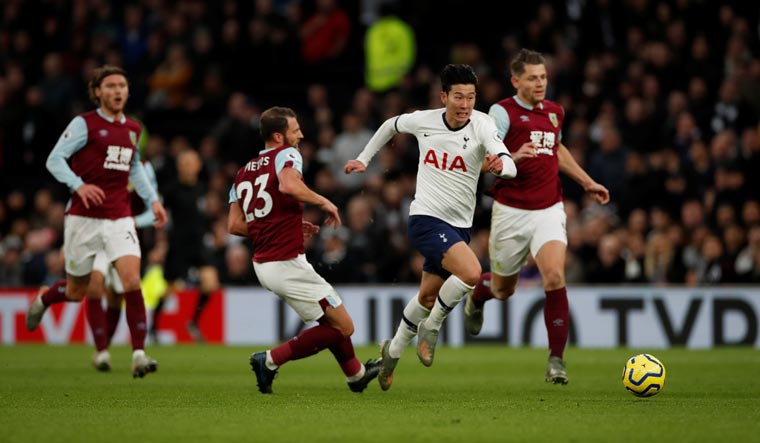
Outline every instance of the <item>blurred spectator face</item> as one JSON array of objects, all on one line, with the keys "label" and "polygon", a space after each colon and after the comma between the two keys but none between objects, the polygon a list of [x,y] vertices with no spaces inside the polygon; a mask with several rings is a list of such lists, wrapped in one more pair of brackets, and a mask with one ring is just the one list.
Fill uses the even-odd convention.
[{"label": "blurred spectator face", "polygon": [[199,155],[195,150],[187,149],[180,153],[177,158],[177,168],[178,174],[181,180],[196,179],[201,170],[202,166]]},{"label": "blurred spectator face", "polygon": [[635,152],[630,152],[626,158],[625,172],[628,176],[643,174],[645,173],[645,165],[641,155],[634,151]]},{"label": "blurred spectator face", "polygon": [[671,224],[667,231],[667,235],[671,243],[676,246],[680,246],[684,244],[684,237],[685,237],[683,229],[680,225],[676,224]]},{"label": "blurred spectator face", "polygon": [[723,240],[726,247],[726,250],[732,253],[737,253],[741,248],[744,244],[745,237],[744,230],[736,224],[733,224],[726,227],[723,232]]},{"label": "blurred spectator face", "polygon": [[695,120],[691,113],[685,111],[680,113],[677,118],[676,123],[676,136],[683,138],[687,138],[691,137],[695,130],[697,129]]},{"label": "blurred spectator face", "polygon": [[638,258],[643,257],[646,251],[646,242],[643,235],[637,233],[628,235],[626,241],[626,246],[628,250],[634,257]]},{"label": "blurred spectator face", "polygon": [[629,215],[627,225],[630,232],[637,233],[644,233],[648,227],[647,218],[647,211],[641,208],[637,208],[632,211]]},{"label": "blurred spectator face", "polygon": [[704,34],[698,34],[694,39],[692,43],[691,50],[691,54],[694,59],[699,61],[702,60],[706,60],[709,58],[710,48],[707,39]]},{"label": "blurred spectator face", "polygon": [[225,44],[230,45],[234,45],[238,43],[240,31],[239,26],[236,19],[230,19],[224,22],[222,29],[222,40]]},{"label": "blurred spectator face", "polygon": [[64,223],[65,215],[65,208],[64,204],[60,202],[56,202],[51,205],[47,212],[47,225],[51,228],[61,233],[63,232]]},{"label": "blurred spectator face", "polygon": [[353,232],[363,232],[368,229],[372,222],[372,206],[368,199],[362,196],[358,196],[353,198],[349,201],[347,211],[348,225]]},{"label": "blurred spectator face", "polygon": [[382,190],[382,196],[384,205],[388,208],[393,209],[399,209],[401,205],[403,197],[403,190],[399,182],[395,181],[387,181],[385,185]]},{"label": "blurred spectator face", "polygon": [[650,213],[650,223],[653,229],[659,232],[663,232],[667,229],[671,222],[670,217],[663,209],[654,207]]},{"label": "blurred spectator face", "polygon": [[668,113],[674,116],[679,114],[687,109],[688,105],[688,100],[686,94],[681,91],[674,91],[669,94],[668,100]]},{"label": "blurred spectator face", "polygon": [[704,220],[704,210],[701,202],[697,200],[689,200],[682,205],[681,210],[681,221],[685,228],[690,230],[703,224]]},{"label": "blurred spectator face", "polygon": [[701,166],[710,163],[708,151],[706,145],[700,140],[698,140],[693,142],[690,146],[689,151],[689,156],[692,162],[696,166]]},{"label": "blurred spectator face", "polygon": [[760,224],[760,203],[756,200],[748,200],[743,204],[742,211],[742,221],[745,226],[751,226]]},{"label": "blurred spectator face", "polygon": [[734,207],[728,204],[723,205],[719,206],[716,212],[716,219],[718,227],[724,228],[736,222],[735,212]]},{"label": "blurred spectator face", "polygon": [[758,132],[757,128],[749,127],[742,132],[741,141],[742,150],[744,154],[748,156],[760,152],[760,135]]},{"label": "blurred spectator face", "polygon": [[11,191],[6,200],[7,209],[11,212],[22,212],[26,204],[26,198],[22,192],[18,191]]},{"label": "blurred spectator face", "polygon": [[65,273],[64,268],[65,263],[62,250],[54,249],[48,251],[45,255],[45,264],[49,275],[62,275]]},{"label": "blurred spectator face", "polygon": [[643,102],[639,97],[635,97],[628,100],[626,104],[625,111],[625,117],[628,122],[634,124],[640,123],[644,118],[645,111]]},{"label": "blurred spectator face", "polygon": [[228,246],[225,256],[225,261],[228,273],[232,276],[238,277],[246,275],[246,274],[251,266],[250,257],[250,253],[245,245],[239,244],[235,244]]},{"label": "blurred spectator face", "polygon": [[723,254],[723,246],[720,240],[717,236],[711,234],[706,236],[703,242],[702,247],[702,254],[706,259],[710,261],[719,259]]},{"label": "blurred spectator face", "polygon": [[729,130],[725,130],[714,136],[710,148],[710,153],[713,160],[718,163],[724,163],[733,159],[736,153],[735,138],[733,132]]},{"label": "blurred spectator face", "polygon": [[34,198],[34,211],[39,214],[45,214],[50,208],[52,204],[53,200],[52,195],[50,191],[46,189],[41,189],[36,192]]},{"label": "blurred spectator face", "polygon": [[322,126],[319,130],[317,138],[318,138],[318,143],[321,148],[332,148],[335,138],[335,132],[331,126]]},{"label": "blurred spectator face", "polygon": [[737,87],[735,81],[732,79],[726,79],[722,84],[719,91],[719,97],[722,102],[727,103],[734,103],[737,99]]},{"label": "blurred spectator face", "polygon": [[690,81],[688,90],[690,99],[697,100],[705,99],[707,95],[708,90],[706,80],[700,77],[693,77]]},{"label": "blurred spectator face", "polygon": [[656,233],[651,236],[649,243],[651,250],[655,256],[669,256],[672,252],[672,244],[669,238],[666,234],[662,233]]},{"label": "blurred spectator face", "polygon": [[331,194],[336,191],[338,186],[336,181],[331,171],[327,168],[320,168],[315,175],[314,183],[315,191],[321,194]]},{"label": "blurred spectator face", "polygon": [[599,259],[602,265],[606,268],[612,267],[616,261],[620,259],[620,254],[622,249],[622,245],[618,237],[613,234],[608,234],[603,236],[599,243],[598,252]]},{"label": "blurred spectator face", "polygon": [[308,87],[307,92],[307,102],[311,108],[317,108],[328,105],[328,95],[327,88],[322,84],[313,84]]},{"label": "blurred spectator face", "polygon": [[56,53],[50,53],[44,57],[43,64],[43,70],[46,77],[51,78],[56,78],[60,76],[62,71],[62,62],[60,54]]},{"label": "blurred spectator face", "polygon": [[614,127],[610,126],[606,126],[602,131],[602,136],[599,145],[601,151],[607,153],[612,153],[616,151],[621,148],[620,141],[620,136],[618,131]]},{"label": "blurred spectator face", "polygon": [[362,126],[361,121],[358,116],[354,112],[349,112],[343,115],[342,124],[343,131],[348,133],[352,133],[356,132],[360,130]]},{"label": "blurred spectator face", "polygon": [[748,233],[748,244],[751,248],[756,249],[760,249],[760,225],[754,225],[750,229]]}]

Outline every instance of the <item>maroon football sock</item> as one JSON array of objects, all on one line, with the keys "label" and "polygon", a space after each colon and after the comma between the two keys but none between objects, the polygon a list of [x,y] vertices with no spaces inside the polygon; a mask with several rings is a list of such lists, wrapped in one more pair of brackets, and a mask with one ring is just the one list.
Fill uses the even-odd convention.
[{"label": "maroon football sock", "polygon": [[343,337],[340,331],[330,326],[324,325],[317,325],[317,326],[304,330],[297,336],[271,350],[271,355],[273,362],[277,365],[282,365],[288,361],[301,359],[315,354],[322,350],[339,342]]},{"label": "maroon football sock", "polygon": [[66,289],[67,279],[62,279],[57,281],[46,290],[43,294],[41,298],[42,303],[47,307],[48,307],[52,304],[68,301],[66,297]]},{"label": "maroon football sock", "polygon": [[487,272],[482,274],[471,295],[473,301],[477,307],[482,307],[487,300],[494,298],[490,288],[491,286],[491,272]]},{"label": "maroon football sock", "polygon": [[108,340],[106,328],[106,321],[105,314],[101,305],[101,300],[96,298],[86,297],[86,316],[92,332],[93,338],[97,351],[99,352],[107,349]]},{"label": "maroon football sock", "polygon": [[146,319],[146,315],[143,297],[141,290],[137,290],[125,292],[124,297],[126,304],[126,313],[127,321],[130,331],[133,350],[139,350],[144,349],[144,343],[147,332]]},{"label": "maroon football sock", "polygon": [[567,288],[563,287],[555,290],[546,291],[546,296],[544,310],[544,318],[547,331],[550,350],[550,356],[556,356],[562,358],[568,337],[569,323],[569,308],[566,289]]},{"label": "maroon football sock", "polygon": [[121,304],[116,306],[108,306],[105,312],[106,326],[107,338],[109,345],[117,328],[121,315]]},{"label": "maroon football sock", "polygon": [[340,341],[330,346],[329,349],[334,356],[346,376],[350,377],[358,374],[362,366],[360,361],[356,357],[354,348],[350,337],[345,337]]}]

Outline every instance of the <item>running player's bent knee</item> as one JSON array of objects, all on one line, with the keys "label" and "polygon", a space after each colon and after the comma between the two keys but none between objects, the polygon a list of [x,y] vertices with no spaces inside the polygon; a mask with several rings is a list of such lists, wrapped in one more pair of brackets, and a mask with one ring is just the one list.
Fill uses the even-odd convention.
[{"label": "running player's bent knee", "polygon": [[341,322],[337,324],[332,324],[328,325],[338,330],[343,336],[344,337],[349,337],[353,334],[354,330],[354,327],[352,322],[344,323],[345,322]]},{"label": "running player's bent knee", "polygon": [[505,300],[514,294],[515,290],[512,288],[499,288],[492,286],[491,291],[493,295],[496,299],[504,301]]}]

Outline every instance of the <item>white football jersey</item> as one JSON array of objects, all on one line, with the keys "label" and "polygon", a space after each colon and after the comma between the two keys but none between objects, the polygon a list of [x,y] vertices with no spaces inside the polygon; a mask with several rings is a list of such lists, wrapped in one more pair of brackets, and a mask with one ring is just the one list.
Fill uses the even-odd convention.
[{"label": "white football jersey", "polygon": [[396,133],[406,133],[416,136],[420,150],[415,197],[410,207],[409,215],[426,215],[438,218],[456,227],[471,228],[476,202],[476,189],[486,152],[495,155],[502,154],[505,178],[512,178],[516,169],[491,117],[484,113],[474,110],[467,124],[457,129],[450,128],[445,120],[445,109],[441,108],[398,115],[385,122],[357,159],[366,165],[375,153]]}]

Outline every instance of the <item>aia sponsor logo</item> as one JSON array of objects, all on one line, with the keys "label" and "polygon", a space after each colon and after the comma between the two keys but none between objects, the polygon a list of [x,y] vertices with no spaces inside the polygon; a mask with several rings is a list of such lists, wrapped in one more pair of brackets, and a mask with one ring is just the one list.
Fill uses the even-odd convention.
[{"label": "aia sponsor logo", "polygon": [[467,172],[467,167],[462,157],[458,155],[450,157],[448,153],[438,153],[434,150],[427,150],[423,163],[442,170],[453,171],[458,170],[462,172]]}]

